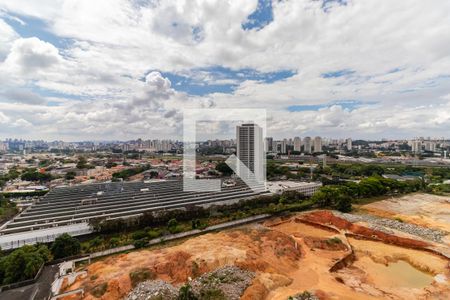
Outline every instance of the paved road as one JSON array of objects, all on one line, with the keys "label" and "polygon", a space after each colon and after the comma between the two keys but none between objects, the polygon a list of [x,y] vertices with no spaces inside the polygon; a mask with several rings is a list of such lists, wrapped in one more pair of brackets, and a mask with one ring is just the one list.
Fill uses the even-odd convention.
[{"label": "paved road", "polygon": [[48,266],[45,266],[41,274],[36,283],[26,286],[6,291],[0,293],[0,300],[42,300],[46,299],[50,294],[51,289],[51,285],[54,280],[57,273],[58,273],[59,269],[58,265],[52,265]]}]

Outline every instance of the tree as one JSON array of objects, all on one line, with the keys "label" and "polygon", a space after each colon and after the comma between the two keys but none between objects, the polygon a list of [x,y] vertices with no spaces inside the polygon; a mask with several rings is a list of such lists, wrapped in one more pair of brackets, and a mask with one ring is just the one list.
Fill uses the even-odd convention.
[{"label": "tree", "polygon": [[33,278],[44,263],[50,260],[51,256],[48,248],[44,245],[33,246],[29,245],[25,245],[0,259],[0,282],[4,284],[8,284]]},{"label": "tree", "polygon": [[342,196],[344,197],[340,197],[336,202],[335,208],[340,211],[343,212],[349,212],[353,209],[352,208],[351,198],[347,196]]},{"label": "tree", "polygon": [[86,157],[82,156],[81,156],[79,157],[78,158],[77,168],[79,169],[86,169],[87,167],[86,163],[87,165]]},{"label": "tree", "polygon": [[221,162],[217,164],[215,168],[217,171],[221,173],[225,176],[229,176],[233,174],[233,170],[224,162]]},{"label": "tree", "polygon": [[73,180],[75,178],[76,174],[74,171],[70,171],[66,173],[65,178],[67,180]]},{"label": "tree", "polygon": [[79,254],[81,250],[81,246],[79,240],[73,237],[66,233],[63,234],[56,238],[51,247],[51,252],[53,255],[55,259],[67,257]]},{"label": "tree", "polygon": [[51,174],[47,173],[41,173],[34,170],[30,170],[21,175],[21,179],[25,181],[40,181],[38,182],[50,181],[52,178]]}]

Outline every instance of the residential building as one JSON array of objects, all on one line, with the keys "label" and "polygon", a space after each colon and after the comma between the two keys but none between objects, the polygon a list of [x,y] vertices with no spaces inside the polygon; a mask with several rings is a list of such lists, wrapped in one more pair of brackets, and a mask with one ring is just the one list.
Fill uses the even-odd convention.
[{"label": "residential building", "polygon": [[421,153],[422,149],[422,141],[420,140],[414,140],[411,142],[412,152],[418,154],[416,153]]},{"label": "residential building", "polygon": [[351,138],[347,138],[346,142],[347,150],[350,150],[348,151],[352,150],[352,140]]},{"label": "residential building", "polygon": [[[261,127],[256,124],[248,123],[236,127],[237,156],[244,165],[257,176],[257,180],[263,180],[263,178],[259,178],[259,176],[265,176],[264,160],[265,158],[263,142],[263,132]],[[238,175],[241,177],[245,176],[249,176],[243,170],[239,169]]]},{"label": "residential building", "polygon": [[426,141],[425,144],[425,150],[428,151],[432,152],[436,152],[436,143],[432,141]]},{"label": "residential building", "polygon": [[306,153],[311,153],[312,151],[311,147],[312,149],[311,137],[306,137],[303,139],[304,151]]},{"label": "residential building", "polygon": [[322,152],[322,138],[318,136],[317,135],[314,139],[314,152]]},{"label": "residential building", "polygon": [[299,137],[295,137],[294,140],[294,151],[300,152],[301,150],[301,138]]}]

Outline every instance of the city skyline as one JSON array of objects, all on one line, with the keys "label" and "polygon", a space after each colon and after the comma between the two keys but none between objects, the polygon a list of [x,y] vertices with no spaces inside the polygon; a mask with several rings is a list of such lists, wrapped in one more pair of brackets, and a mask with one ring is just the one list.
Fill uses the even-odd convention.
[{"label": "city skyline", "polygon": [[267,108],[267,134],[274,137],[301,136],[329,136],[358,139],[411,139],[418,136],[447,136],[450,124],[450,41],[447,33],[450,23],[447,15],[450,5],[449,1],[437,1],[432,5],[419,1],[392,2],[387,0],[285,1],[253,0],[234,2],[218,1],[190,2],[182,1],[83,1],[38,1],[0,1],[0,140],[9,137],[54,140],[127,140],[139,137],[166,138],[181,138],[182,108]]}]

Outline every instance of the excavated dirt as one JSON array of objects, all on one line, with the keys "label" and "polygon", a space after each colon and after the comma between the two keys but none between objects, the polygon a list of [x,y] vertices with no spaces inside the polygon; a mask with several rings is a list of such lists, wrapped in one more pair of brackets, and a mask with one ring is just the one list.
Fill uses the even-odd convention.
[{"label": "excavated dirt", "polygon": [[[141,250],[105,258],[87,266],[88,276],[80,278],[66,289],[71,290],[81,287],[85,288],[85,299],[121,299],[127,295],[133,287],[146,280],[163,280],[173,285],[177,289],[188,280],[198,278],[204,274],[226,266],[236,266],[244,270],[254,272],[255,276],[240,298],[247,300],[274,299],[285,300],[289,297],[307,291],[312,292],[320,299],[450,299],[450,260],[440,253],[433,243],[407,236],[400,236],[350,222],[329,211],[322,210],[298,214],[285,219],[275,218],[267,221],[260,225],[256,224],[192,238],[178,245],[155,250]],[[104,293],[99,295],[99,290]]]},{"label": "excavated dirt", "polygon": [[[392,198],[384,200],[361,206],[361,209],[371,214],[383,217],[387,217],[399,219],[404,221],[410,223],[431,228],[439,229],[450,233],[450,197],[440,196],[428,194],[417,193],[403,196],[398,198]],[[450,245],[450,236],[447,241]]]}]

